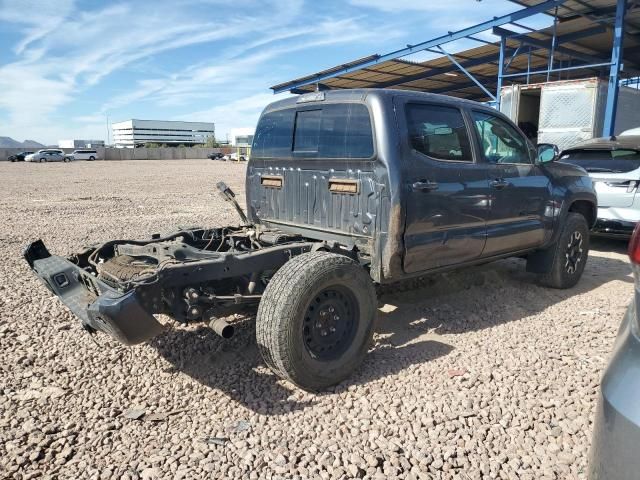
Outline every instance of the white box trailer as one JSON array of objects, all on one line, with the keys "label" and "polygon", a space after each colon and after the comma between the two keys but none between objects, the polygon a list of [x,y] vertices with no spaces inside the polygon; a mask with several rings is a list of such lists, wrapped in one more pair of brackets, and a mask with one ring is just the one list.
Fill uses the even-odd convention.
[{"label": "white box trailer", "polygon": [[[521,127],[534,142],[556,144],[562,150],[589,139],[602,136],[608,85],[607,81],[595,78],[588,79],[559,81],[535,84],[504,86],[501,91],[500,111],[508,116]],[[624,86],[619,89],[618,105],[615,126],[616,135],[629,128],[640,127],[640,90]]]}]

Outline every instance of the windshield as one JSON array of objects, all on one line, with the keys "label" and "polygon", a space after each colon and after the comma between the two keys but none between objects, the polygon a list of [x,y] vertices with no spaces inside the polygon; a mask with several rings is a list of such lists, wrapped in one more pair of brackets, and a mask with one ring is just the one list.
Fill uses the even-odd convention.
[{"label": "windshield", "polygon": [[559,161],[580,166],[588,172],[599,173],[626,173],[640,168],[640,152],[633,150],[585,150],[577,149],[563,152]]}]

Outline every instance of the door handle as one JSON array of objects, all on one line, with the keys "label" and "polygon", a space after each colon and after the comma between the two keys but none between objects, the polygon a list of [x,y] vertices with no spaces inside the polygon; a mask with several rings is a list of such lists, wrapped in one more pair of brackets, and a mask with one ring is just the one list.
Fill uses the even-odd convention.
[{"label": "door handle", "polygon": [[493,188],[498,189],[502,189],[508,186],[509,184],[507,181],[501,178],[497,178],[489,182],[489,185]]},{"label": "door handle", "polygon": [[437,182],[425,181],[417,181],[412,184],[412,189],[415,191],[419,191],[426,192],[436,190],[440,187],[439,186]]}]

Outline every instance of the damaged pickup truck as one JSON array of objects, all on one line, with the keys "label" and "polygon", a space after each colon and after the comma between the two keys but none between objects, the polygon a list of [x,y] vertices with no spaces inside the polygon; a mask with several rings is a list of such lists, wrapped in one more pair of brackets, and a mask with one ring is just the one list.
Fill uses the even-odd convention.
[{"label": "damaged pickup truck", "polygon": [[596,218],[596,198],[591,180],[582,168],[556,162],[551,145],[532,146],[522,132],[499,112],[480,104],[444,96],[393,90],[341,90],[306,94],[269,104],[259,120],[246,176],[246,216],[226,184],[217,184],[222,196],[236,207],[242,221],[240,226],[188,229],[143,240],[114,240],[91,247],[68,258],[51,255],[40,239],[26,247],[25,259],[47,287],[65,303],[89,332],[104,331],[125,344],[141,343],[164,331],[155,314],[167,314],[180,323],[205,322],[225,339],[233,334],[233,326],[223,318],[246,307],[257,307],[256,326],[257,343],[265,361],[275,373],[308,390],[320,390],[343,380],[361,363],[371,342],[377,310],[376,285],[513,256],[527,258],[527,270],[538,273],[543,284],[557,288],[570,288],[579,280],[588,257],[589,231]]}]

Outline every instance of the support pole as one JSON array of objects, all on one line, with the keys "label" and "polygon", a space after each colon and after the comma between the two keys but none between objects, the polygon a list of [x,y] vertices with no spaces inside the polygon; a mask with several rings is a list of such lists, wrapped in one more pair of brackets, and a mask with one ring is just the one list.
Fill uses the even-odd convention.
[{"label": "support pole", "polygon": [[500,44],[500,48],[498,68],[498,75],[496,97],[495,95],[496,103],[496,109],[500,111],[501,92],[503,79],[505,54],[506,40],[506,36],[501,36]]},{"label": "support pole", "polygon": [[608,87],[603,130],[603,136],[608,137],[613,136],[615,131],[615,119],[617,111],[617,107],[619,87],[619,75],[621,70],[624,33],[624,24],[626,9],[626,0],[617,0],[613,45],[611,57],[611,62]]},{"label": "support pole", "polygon": [[556,7],[554,14],[553,33],[550,54],[548,66],[547,81],[548,83],[550,80],[550,72],[553,68],[554,62],[554,57],[557,46],[557,28],[558,20],[557,15],[558,7]]}]

